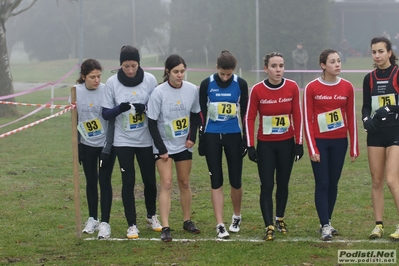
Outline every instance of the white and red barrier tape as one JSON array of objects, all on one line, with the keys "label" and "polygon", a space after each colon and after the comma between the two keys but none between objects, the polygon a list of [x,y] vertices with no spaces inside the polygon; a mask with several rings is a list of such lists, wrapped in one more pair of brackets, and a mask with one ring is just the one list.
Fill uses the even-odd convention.
[{"label": "white and red barrier tape", "polygon": [[31,106],[40,107],[56,109],[64,109],[69,107],[71,105],[62,105],[44,104],[38,104],[22,103],[16,102],[4,101],[0,101],[0,104],[14,105],[25,106]]},{"label": "white and red barrier tape", "polygon": [[77,107],[75,106],[77,105],[73,104],[61,111],[52,115],[39,120],[26,125],[14,130],[8,132],[0,135],[0,138],[5,138],[3,137],[9,136],[18,132],[22,131],[22,130],[30,128],[38,124],[48,120],[55,117],[59,116],[68,112]]}]

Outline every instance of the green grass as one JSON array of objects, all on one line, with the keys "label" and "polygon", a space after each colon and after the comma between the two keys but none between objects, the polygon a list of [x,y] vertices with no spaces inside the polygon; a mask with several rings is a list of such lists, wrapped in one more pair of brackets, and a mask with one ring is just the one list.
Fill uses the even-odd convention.
[{"label": "green grass", "polygon": [[[23,131],[1,139],[0,168],[0,200],[1,204],[0,227],[0,264],[5,265],[193,265],[337,265],[337,250],[342,249],[396,249],[397,244],[387,241],[386,235],[382,241],[368,241],[367,237],[374,225],[371,204],[371,183],[367,160],[365,133],[359,123],[360,157],[353,163],[347,158],[339,185],[339,194],[332,222],[341,234],[330,243],[324,243],[318,240],[318,219],[314,204],[314,180],[307,153],[300,162],[295,163],[290,183],[290,191],[286,214],[286,221],[290,230],[288,235],[277,234],[275,242],[263,242],[264,227],[259,205],[259,181],[256,166],[245,157],[243,175],[243,220],[240,234],[231,234],[231,241],[220,242],[215,240],[215,223],[210,196],[210,182],[204,158],[194,153],[191,181],[193,195],[192,218],[202,231],[199,235],[190,235],[182,230],[182,213],[180,208],[177,184],[174,184],[170,222],[174,239],[188,239],[194,241],[174,241],[168,244],[148,239],[159,239],[159,234],[145,228],[143,186],[139,172],[135,192],[140,240],[110,241],[84,240],[95,236],[84,236],[80,240],[76,236],[72,158],[71,114],[67,113]],[[111,217],[112,237],[124,239],[127,227],[121,199],[121,177],[116,164],[112,179],[114,195]],[[13,66],[14,81],[35,82],[29,79],[16,79],[30,68],[35,74],[31,74],[39,83],[57,79],[74,66],[72,60],[64,72],[59,69],[57,74],[38,74],[50,69],[53,62],[41,63],[24,70],[17,70],[18,66]],[[384,221],[387,234],[391,233],[398,222],[398,215],[390,192],[386,187]],[[17,102],[45,103],[50,95],[46,90],[16,98]],[[50,111],[46,109],[24,120],[0,130],[1,134],[49,115]],[[80,166],[80,201],[82,221],[87,218],[87,204],[85,194],[85,179]],[[225,198],[224,221],[230,223],[232,211],[228,184],[225,177]],[[69,95],[69,87],[55,89],[55,97],[65,97]],[[32,111],[34,107],[17,106],[22,114]],[[357,111],[360,118],[361,93],[357,92]],[[0,118],[1,125],[16,118]],[[201,80],[208,74],[196,73]],[[117,66],[117,62],[110,62],[108,66]]]}]

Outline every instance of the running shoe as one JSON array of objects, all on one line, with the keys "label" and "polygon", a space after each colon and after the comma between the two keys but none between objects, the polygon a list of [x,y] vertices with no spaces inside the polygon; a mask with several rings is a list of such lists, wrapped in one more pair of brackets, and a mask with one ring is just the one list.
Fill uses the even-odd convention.
[{"label": "running shoe", "polygon": [[99,221],[94,219],[93,217],[89,217],[85,224],[85,227],[82,231],[83,233],[92,234],[96,231],[98,230],[99,225]]},{"label": "running shoe", "polygon": [[389,238],[394,241],[399,241],[399,224],[397,225],[396,226],[396,231],[393,233],[389,235]]},{"label": "running shoe", "polygon": [[230,224],[229,231],[232,232],[236,233],[240,231],[240,224],[242,219],[241,216],[237,216],[233,214],[232,219],[231,226]]},{"label": "running shoe", "polygon": [[225,225],[223,223],[216,225],[216,230],[218,238],[225,239],[229,238],[230,235],[229,234],[226,229]]},{"label": "running shoe", "polygon": [[137,239],[139,236],[139,231],[136,225],[132,225],[134,226],[130,226],[127,230],[127,238],[130,239]]},{"label": "running shoe", "polygon": [[320,239],[324,241],[328,241],[332,240],[331,228],[329,224],[325,224],[321,229],[321,235]]},{"label": "running shoe", "polygon": [[374,226],[376,227],[374,228],[369,236],[369,239],[374,239],[381,238],[383,236],[384,230],[384,229],[382,224],[378,224]]},{"label": "running shoe", "polygon": [[101,222],[99,226],[99,232],[97,238],[100,239],[108,239],[110,237],[111,233],[111,228],[109,224],[105,222]]},{"label": "running shoe", "polygon": [[183,228],[184,230],[194,234],[199,234],[200,232],[200,231],[194,224],[191,220],[188,220],[183,223]]},{"label": "running shoe", "polygon": [[330,228],[331,232],[332,237],[333,236],[337,236],[338,234],[338,230],[337,230],[333,227],[332,226],[330,221],[329,223]]},{"label": "running shoe", "polygon": [[284,218],[278,218],[276,221],[275,226],[279,232],[284,233],[282,234],[286,234],[288,231],[287,226],[283,219]]},{"label": "running shoe", "polygon": [[270,226],[266,227],[266,232],[264,238],[264,240],[269,241],[273,241],[275,237],[274,230],[275,232],[275,229],[273,225],[268,225]]},{"label": "running shoe", "polygon": [[162,231],[162,227],[156,215],[154,215],[150,218],[147,218],[146,220],[147,224],[147,228],[152,228],[153,231],[160,232]]},{"label": "running shoe", "polygon": [[164,242],[171,242],[172,240],[171,232],[170,231],[170,227],[163,227],[161,233],[161,240]]},{"label": "running shoe", "polygon": [[[332,226],[330,222],[329,222],[328,226],[330,227],[331,235],[333,236],[337,236],[338,234],[338,230],[337,230],[333,227]],[[320,229],[319,231],[321,235],[322,232],[322,227],[320,224]]]}]

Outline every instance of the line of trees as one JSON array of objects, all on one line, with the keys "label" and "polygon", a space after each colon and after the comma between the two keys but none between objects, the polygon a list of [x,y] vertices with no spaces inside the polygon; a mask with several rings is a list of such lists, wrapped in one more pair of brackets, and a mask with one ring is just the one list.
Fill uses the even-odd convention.
[{"label": "line of trees", "polygon": [[[255,0],[244,1],[240,0],[131,0],[103,1],[99,4],[93,0],[83,0],[84,57],[95,57],[101,59],[117,59],[120,47],[126,44],[132,44],[135,36],[135,44],[141,49],[164,56],[174,53],[179,53],[187,60],[202,63],[210,62],[214,65],[215,57],[226,48],[237,56],[241,67],[245,69],[256,68],[255,47],[256,33],[255,14]],[[259,0],[260,54],[274,51],[278,51],[284,54],[289,65],[291,61],[291,53],[298,41],[302,42],[310,55],[317,54],[326,46],[329,21],[328,10],[329,0]],[[46,60],[77,58],[79,19],[79,1],[67,1],[41,0],[34,5],[31,10],[13,19],[7,26],[13,29],[9,37],[9,47],[18,42],[22,42],[31,59]]]},{"label": "line of trees", "polygon": [[[21,41],[30,58],[41,61],[72,58],[78,57],[79,20],[79,1],[83,1],[83,12],[84,58],[92,57],[100,59],[117,59],[121,46],[134,43],[143,52],[156,53],[162,58],[172,53],[180,53],[191,65],[208,63],[213,66],[220,52],[226,49],[235,54],[242,69],[258,69],[263,66],[256,66],[256,15],[255,4],[259,1],[260,52],[262,57],[269,52],[277,51],[283,54],[288,68],[292,68],[291,54],[300,40],[310,55],[310,67],[317,67],[317,57],[321,50],[326,48],[329,28],[329,0],[200,0],[120,0],[116,1],[78,0],[0,0],[4,2],[13,2],[18,6],[21,2],[30,3],[36,2],[30,10],[19,15],[8,21],[8,48]],[[0,58],[0,66],[9,63]],[[0,87],[0,95],[5,95],[4,87]]]}]

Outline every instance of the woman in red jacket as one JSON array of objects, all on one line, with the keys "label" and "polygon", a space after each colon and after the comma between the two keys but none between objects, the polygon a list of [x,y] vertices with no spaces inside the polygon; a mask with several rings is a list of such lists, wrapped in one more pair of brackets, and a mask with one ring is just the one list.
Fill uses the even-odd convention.
[{"label": "woman in red jacket", "polygon": [[[248,152],[249,159],[257,163],[259,175],[261,183],[260,191],[260,205],[266,229],[266,233],[264,237],[266,241],[274,240],[274,233],[275,229],[274,224],[279,232],[285,234],[289,231],[284,221],[284,217],[288,196],[288,185],[294,160],[297,161],[303,156],[302,135],[302,113],[300,103],[300,95],[298,85],[292,80],[283,78],[284,70],[284,61],[283,56],[279,53],[273,52],[265,56],[264,61],[264,71],[268,74],[268,78],[254,85],[251,91],[248,103],[246,121]],[[276,195],[276,211],[275,224],[273,221],[273,201],[274,177],[276,172],[275,178],[277,186]],[[254,132],[254,128],[256,117],[259,112],[259,125],[257,135],[257,149],[255,149]]]},{"label": "woman in red jacket", "polygon": [[359,156],[358,135],[356,122],[354,89],[352,84],[348,81],[339,77],[341,69],[341,61],[338,52],[334,50],[328,49],[320,53],[319,64],[323,71],[321,76],[309,83],[305,88],[303,98],[304,112],[305,134],[315,180],[315,203],[320,222],[321,240],[327,241],[332,239],[332,235],[337,235],[338,231],[332,227],[330,222],[337,197],[338,185],[344,163],[348,145],[347,133],[350,137],[350,154],[352,162]]}]

